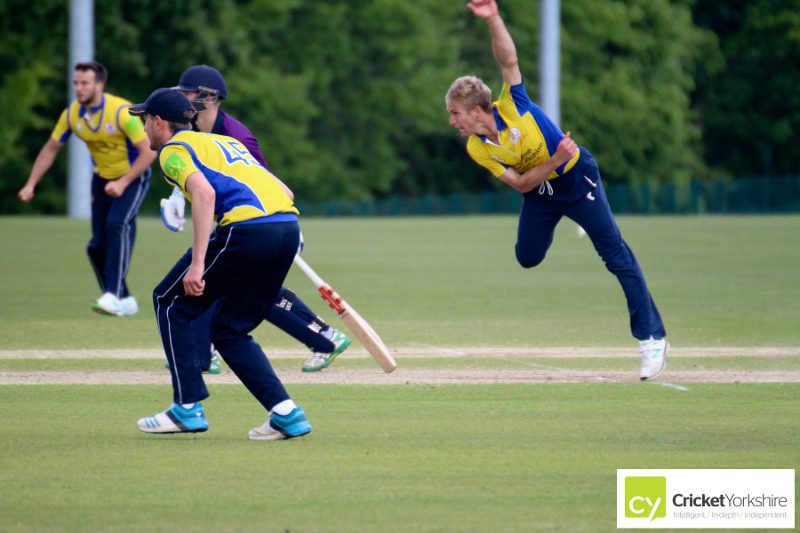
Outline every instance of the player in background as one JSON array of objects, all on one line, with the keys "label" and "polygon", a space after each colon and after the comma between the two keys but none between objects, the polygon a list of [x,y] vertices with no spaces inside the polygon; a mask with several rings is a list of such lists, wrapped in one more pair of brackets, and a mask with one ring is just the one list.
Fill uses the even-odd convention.
[{"label": "player in background", "polygon": [[[195,131],[226,135],[241,141],[261,165],[270,170],[255,137],[246,126],[221,109],[221,101],[227,97],[227,85],[222,75],[215,68],[205,65],[196,65],[187,69],[181,76],[177,87],[192,103],[197,113],[191,125]],[[268,311],[265,319],[307,346],[313,352],[301,369],[306,372],[318,371],[325,368],[350,345],[351,341],[344,333],[331,327],[290,290],[282,286],[274,304]],[[219,359],[212,346],[208,373],[219,373]],[[181,203],[181,197],[174,194],[166,203],[165,210],[174,209],[174,202]],[[208,323],[211,318],[210,314],[202,316],[200,320]],[[208,331],[201,324],[197,331]],[[287,187],[287,194],[294,196]],[[204,342],[206,338],[200,338],[198,342]]]},{"label": "player in background", "polygon": [[254,158],[242,143],[231,137],[191,131],[189,122],[195,112],[190,101],[176,89],[162,88],[153,92],[145,103],[132,106],[131,113],[143,116],[151,148],[159,151],[159,164],[167,181],[177,186],[192,204],[193,246],[180,259],[154,290],[153,298],[160,335],[170,366],[173,388],[173,404],[163,412],[139,420],[136,427],[147,433],[203,432],[209,428],[200,401],[209,396],[202,375],[199,357],[209,347],[196,345],[194,321],[216,305],[211,322],[211,339],[230,368],[268,412],[267,422],[249,432],[249,438],[255,440],[275,440],[300,436],[312,431],[303,410],[292,401],[261,348],[249,334],[263,320],[264,306],[273,303],[290,267],[299,244],[298,212],[281,182]]},{"label": "player in background", "polygon": [[130,102],[105,91],[108,70],[98,62],[76,63],[73,80],[76,99],[61,114],[49,139],[41,149],[34,162],[28,179],[17,195],[24,203],[34,199],[37,184],[51,167],[58,153],[73,133],[87,144],[94,165],[91,189],[91,220],[92,236],[87,248],[88,256],[103,294],[92,305],[94,311],[115,316],[129,316],[138,312],[137,302],[130,293],[126,281],[136,234],[136,216],[149,188],[152,164],[157,155],[150,148],[141,120],[128,114]]},{"label": "player in background", "polygon": [[467,138],[467,154],[497,178],[523,194],[523,204],[519,220],[516,253],[517,260],[525,268],[534,267],[542,261],[552,241],[555,227],[564,215],[579,224],[586,232],[609,271],[618,278],[627,300],[632,335],[638,340],[642,363],[640,377],[643,381],[653,379],[663,371],[669,346],[665,339],[665,329],[635,256],[622,238],[606,197],[596,161],[587,149],[576,145],[568,131],[566,135],[528,97],[518,63],[515,45],[500,15],[495,0],[473,0],[467,6],[475,16],[485,20],[490,32],[493,52],[502,72],[503,84],[498,100],[492,103],[491,90],[478,77],[466,76],[455,79],[444,98],[451,125]]}]

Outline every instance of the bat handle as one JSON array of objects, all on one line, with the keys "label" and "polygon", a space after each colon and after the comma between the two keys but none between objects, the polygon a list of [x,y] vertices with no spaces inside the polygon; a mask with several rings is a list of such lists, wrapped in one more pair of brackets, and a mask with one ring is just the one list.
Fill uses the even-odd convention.
[{"label": "bat handle", "polygon": [[299,255],[295,255],[294,262],[312,282],[318,289],[326,284],[322,278],[316,274],[316,273]]}]

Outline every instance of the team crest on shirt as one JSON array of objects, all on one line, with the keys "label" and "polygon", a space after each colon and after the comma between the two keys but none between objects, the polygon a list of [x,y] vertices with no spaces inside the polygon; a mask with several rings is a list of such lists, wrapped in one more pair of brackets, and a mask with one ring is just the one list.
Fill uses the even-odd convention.
[{"label": "team crest on shirt", "polygon": [[108,134],[112,134],[116,133],[116,128],[114,124],[112,123],[106,123],[104,128],[105,130]]},{"label": "team crest on shirt", "polygon": [[516,144],[520,141],[521,134],[520,130],[517,128],[511,128],[509,134],[509,139],[512,144]]},{"label": "team crest on shirt", "polygon": [[181,159],[179,155],[172,153],[167,159],[163,165],[163,170],[166,175],[172,178],[177,182],[182,173],[187,166]]}]

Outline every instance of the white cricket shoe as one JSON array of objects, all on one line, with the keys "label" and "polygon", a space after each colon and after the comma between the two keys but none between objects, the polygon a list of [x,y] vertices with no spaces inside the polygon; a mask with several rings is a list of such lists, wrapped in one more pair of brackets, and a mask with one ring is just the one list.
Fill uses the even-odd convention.
[{"label": "white cricket shoe", "polygon": [[319,352],[313,352],[312,354],[302,367],[302,372],[312,372],[322,370],[331,364],[336,357],[347,349],[352,342],[345,334],[338,330],[328,327],[331,331],[329,339],[333,342],[334,349],[331,353]]},{"label": "white cricket shoe", "polygon": [[148,433],[172,433],[195,432],[205,432],[208,428],[208,423],[205,417],[203,408],[200,403],[196,403],[192,408],[188,409],[176,404],[171,405],[168,409],[151,417],[140,418],[137,423],[138,430]]},{"label": "white cricket shoe", "polygon": [[299,407],[295,407],[288,415],[280,415],[276,413],[272,413],[266,423],[249,431],[248,436],[250,440],[278,440],[294,438],[305,435],[311,432],[312,427],[308,422],[303,409]]},{"label": "white cricket shoe", "polygon": [[120,299],[121,309],[121,314],[118,316],[131,316],[136,314],[139,310],[137,302],[135,298],[131,294],[130,296]]},{"label": "white cricket shoe", "polygon": [[666,363],[666,357],[669,351],[670,347],[669,343],[664,339],[656,340],[652,338],[640,342],[640,350],[642,362],[641,365],[640,379],[644,381],[654,379],[665,369]]},{"label": "white cricket shoe", "polygon": [[123,316],[123,306],[121,301],[117,296],[112,293],[106,292],[99,298],[95,302],[92,306],[93,310],[101,314],[116,316]]}]

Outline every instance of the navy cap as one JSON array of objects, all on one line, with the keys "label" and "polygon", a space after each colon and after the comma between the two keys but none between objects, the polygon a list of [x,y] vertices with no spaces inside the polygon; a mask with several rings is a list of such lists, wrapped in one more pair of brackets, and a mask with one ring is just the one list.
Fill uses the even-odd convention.
[{"label": "navy cap", "polygon": [[128,109],[130,114],[136,116],[147,114],[156,115],[167,121],[182,124],[188,124],[195,114],[191,102],[180,92],[173,88],[158,88],[147,99],[144,103],[132,105]]},{"label": "navy cap", "polygon": [[195,65],[187,69],[180,77],[178,86],[174,88],[184,91],[204,92],[224,98],[227,98],[227,88],[225,80],[219,71],[212,67],[207,65]]}]

